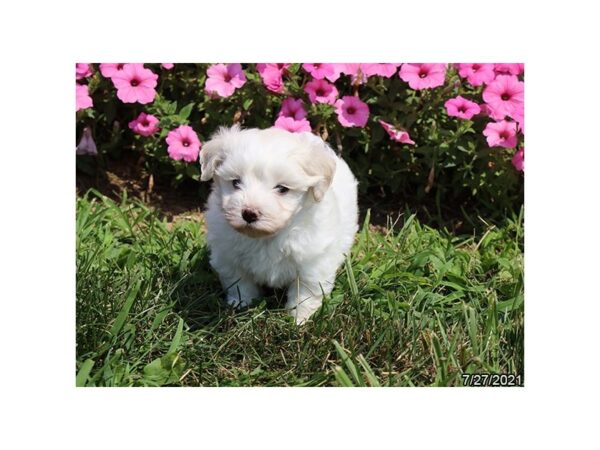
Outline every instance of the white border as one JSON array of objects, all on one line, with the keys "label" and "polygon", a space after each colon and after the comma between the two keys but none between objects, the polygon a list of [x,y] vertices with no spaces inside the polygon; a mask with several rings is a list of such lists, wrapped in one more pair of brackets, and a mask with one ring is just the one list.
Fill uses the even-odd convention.
[{"label": "white border", "polygon": [[[2,71],[3,174],[0,178],[3,212],[2,349],[3,447],[120,448],[176,448],[188,444],[203,447],[329,447],[380,448],[392,446],[427,448],[589,447],[598,417],[584,406],[596,403],[598,294],[594,285],[598,264],[598,144],[595,136],[598,100],[596,48],[590,43],[599,41],[595,13],[574,1],[572,11],[555,2],[538,3],[508,0],[486,4],[480,1],[370,2],[280,1],[228,2],[219,8],[207,2],[109,1],[60,5],[55,2],[11,4],[1,31],[6,53]],[[522,389],[202,389],[74,389],[74,190],[73,63],[77,61],[311,61],[526,61],[527,146],[526,225],[526,388]]]}]

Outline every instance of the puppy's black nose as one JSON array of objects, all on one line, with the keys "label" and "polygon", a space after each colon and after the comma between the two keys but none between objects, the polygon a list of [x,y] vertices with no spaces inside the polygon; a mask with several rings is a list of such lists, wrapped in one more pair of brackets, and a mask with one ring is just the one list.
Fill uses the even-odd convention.
[{"label": "puppy's black nose", "polygon": [[258,216],[256,212],[252,210],[246,209],[245,208],[242,212],[242,216],[244,220],[248,223],[252,223],[256,221],[258,218]]}]

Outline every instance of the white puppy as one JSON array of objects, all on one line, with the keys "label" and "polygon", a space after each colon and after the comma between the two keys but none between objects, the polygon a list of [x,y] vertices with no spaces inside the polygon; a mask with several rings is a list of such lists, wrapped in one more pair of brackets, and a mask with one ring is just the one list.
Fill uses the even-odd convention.
[{"label": "white puppy", "polygon": [[229,305],[245,306],[260,295],[260,286],[287,287],[287,308],[299,324],[303,323],[321,306],[323,295],[332,291],[337,270],[350,250],[357,230],[357,182],[349,168],[320,138],[310,133],[292,133],[276,128],[263,130],[234,128],[221,128],[200,151],[201,181],[215,179],[205,215],[211,266],[218,272]]}]

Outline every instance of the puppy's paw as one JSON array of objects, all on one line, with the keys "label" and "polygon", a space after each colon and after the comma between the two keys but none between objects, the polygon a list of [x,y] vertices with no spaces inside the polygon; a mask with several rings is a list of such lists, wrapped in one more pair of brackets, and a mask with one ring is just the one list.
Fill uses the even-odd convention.
[{"label": "puppy's paw", "polygon": [[299,303],[296,302],[295,299],[290,301],[286,304],[286,308],[291,316],[295,319],[297,325],[301,325],[305,324],[314,313],[321,307],[322,297],[312,297]]},{"label": "puppy's paw", "polygon": [[241,297],[238,295],[231,294],[227,294],[225,300],[228,305],[234,308],[239,309],[247,307],[251,304],[253,299],[251,298],[247,298]]},{"label": "puppy's paw", "polygon": [[289,314],[294,318],[296,323],[298,326],[303,325],[305,324],[315,311],[316,310],[311,311],[305,308],[296,308],[289,310]]}]

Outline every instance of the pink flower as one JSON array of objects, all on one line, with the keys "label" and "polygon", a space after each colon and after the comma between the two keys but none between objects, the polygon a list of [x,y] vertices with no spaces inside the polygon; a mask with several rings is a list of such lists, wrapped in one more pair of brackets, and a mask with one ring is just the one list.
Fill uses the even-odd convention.
[{"label": "pink flower", "polygon": [[177,128],[169,132],[166,139],[168,146],[168,153],[171,158],[175,160],[183,160],[189,162],[197,161],[201,145],[197,135],[191,126],[182,125]]},{"label": "pink flower", "polygon": [[518,125],[518,131],[522,133],[524,136],[525,132],[525,128],[524,111],[520,111],[519,113],[514,115],[513,118],[517,123]]},{"label": "pink flower", "polygon": [[444,104],[447,110],[447,114],[450,116],[457,117],[464,119],[471,119],[474,115],[479,114],[481,110],[480,106],[476,103],[466,99],[461,96],[458,96],[454,98],[447,100]]},{"label": "pink flower", "polygon": [[494,71],[494,64],[474,63],[470,63],[466,64],[458,64],[459,74],[461,77],[466,78],[469,83],[474,86],[480,86],[485,83],[493,81],[496,75]]},{"label": "pink flower", "polygon": [[104,63],[99,65],[101,75],[107,78],[111,78],[116,74],[122,71],[125,65],[125,63]]},{"label": "pink flower", "polygon": [[283,72],[292,64],[288,63],[257,63],[256,66],[258,72],[261,73],[267,68],[273,68],[278,70],[281,72]]},{"label": "pink flower", "polygon": [[92,137],[91,128],[88,126],[86,126],[83,131],[81,139],[79,143],[76,148],[76,155],[97,155],[97,148],[95,143]]},{"label": "pink flower", "polygon": [[306,110],[304,108],[304,102],[300,99],[287,98],[282,102],[280,111],[278,115],[280,117],[290,117],[295,120],[299,120],[305,118],[307,114]]},{"label": "pink flower", "polygon": [[274,127],[286,130],[290,132],[301,132],[306,131],[310,132],[311,128],[310,124],[308,120],[304,118],[299,120],[295,120],[291,117],[279,116],[274,125]]},{"label": "pink flower", "polygon": [[284,70],[290,65],[282,63],[280,64],[262,63],[257,64],[257,69],[267,89],[273,92],[278,93],[283,93],[284,91],[283,74]]},{"label": "pink flower", "polygon": [[334,64],[329,64],[334,72],[330,75],[326,75],[325,78],[331,82],[333,83],[339,79],[340,75],[344,72],[346,64],[340,63],[332,63]]},{"label": "pink flower", "polygon": [[400,143],[411,144],[416,144],[410,137],[408,133],[404,130],[399,129],[386,122],[379,120],[379,122],[384,129],[389,135],[391,139],[395,141]]},{"label": "pink flower", "polygon": [[491,112],[491,116],[497,120],[503,119],[507,115],[512,117],[519,114],[524,109],[524,83],[518,80],[516,76],[506,75],[498,75],[495,80],[488,85],[483,92],[483,100],[490,106]]},{"label": "pink flower", "polygon": [[334,85],[322,79],[314,79],[306,84],[304,89],[307,93],[311,102],[314,103],[318,103],[335,104],[338,95],[338,91]]},{"label": "pink flower", "polygon": [[371,64],[362,64],[362,69],[364,74],[368,77],[376,75],[388,78],[395,74],[400,64],[382,63],[375,63]]},{"label": "pink flower", "polygon": [[159,125],[159,120],[153,115],[149,115],[143,112],[139,116],[129,123],[129,128],[135,132],[133,133],[139,134],[143,136],[149,136],[153,134],[159,130],[158,123]]},{"label": "pink flower", "polygon": [[494,70],[497,75],[520,75],[524,70],[524,64],[520,63],[498,63],[494,65]]},{"label": "pink flower", "polygon": [[112,77],[113,83],[117,89],[117,96],[123,103],[133,103],[138,102],[142,104],[146,104],[152,102],[156,95],[155,86],[156,88],[158,76],[150,70],[143,67],[143,64],[125,64],[122,70],[117,72]]},{"label": "pink flower", "polygon": [[161,63],[161,67],[165,69],[165,70],[169,70],[173,68],[174,66],[174,64],[172,63]]},{"label": "pink flower", "polygon": [[90,64],[81,63],[77,63],[76,66],[76,80],[79,80],[91,76],[93,72]]},{"label": "pink flower", "polygon": [[486,103],[479,104],[481,112],[479,113],[483,116],[486,116],[491,117],[491,114],[492,112],[490,108]]},{"label": "pink flower", "polygon": [[88,92],[88,85],[81,85],[76,83],[76,111],[83,110],[81,109],[86,109],[93,106],[93,101]]},{"label": "pink flower", "polygon": [[446,64],[435,64],[420,63],[416,64],[403,64],[398,75],[403,81],[407,82],[411,88],[417,90],[437,87],[444,84],[446,71]]},{"label": "pink flower", "polygon": [[513,148],[517,145],[516,128],[516,123],[503,120],[499,122],[492,122],[488,123],[482,134],[487,138],[488,146],[493,147],[498,146],[508,148]]},{"label": "pink flower", "polygon": [[336,112],[338,116],[338,120],[343,127],[352,127],[356,126],[361,128],[366,125],[369,114],[369,109],[368,105],[355,96],[345,96],[335,102]]},{"label": "pink flower", "polygon": [[342,73],[350,75],[352,80],[352,84],[362,84],[367,82],[368,76],[365,71],[365,64],[355,63],[348,63],[343,65],[343,68],[341,68]]},{"label": "pink flower", "polygon": [[240,63],[234,63],[232,64],[215,64],[210,66],[207,71],[208,78],[207,78],[205,86],[205,91],[210,94],[215,94],[221,97],[228,97],[232,95],[236,89],[242,87],[246,82],[246,78]]},{"label": "pink flower", "polygon": [[519,171],[524,171],[524,148],[520,148],[515,154],[512,159],[512,163],[516,170]]},{"label": "pink flower", "polygon": [[395,74],[400,64],[364,63],[349,63],[345,64],[339,64],[341,72],[352,76],[352,83],[365,83],[370,76],[374,76],[376,75],[388,78]]},{"label": "pink flower", "polygon": [[[310,73],[315,79],[321,79],[326,78],[330,79],[335,77],[337,68],[333,64],[317,63],[306,63],[302,64],[302,68],[306,71]],[[338,76],[339,78],[339,71]]]}]

